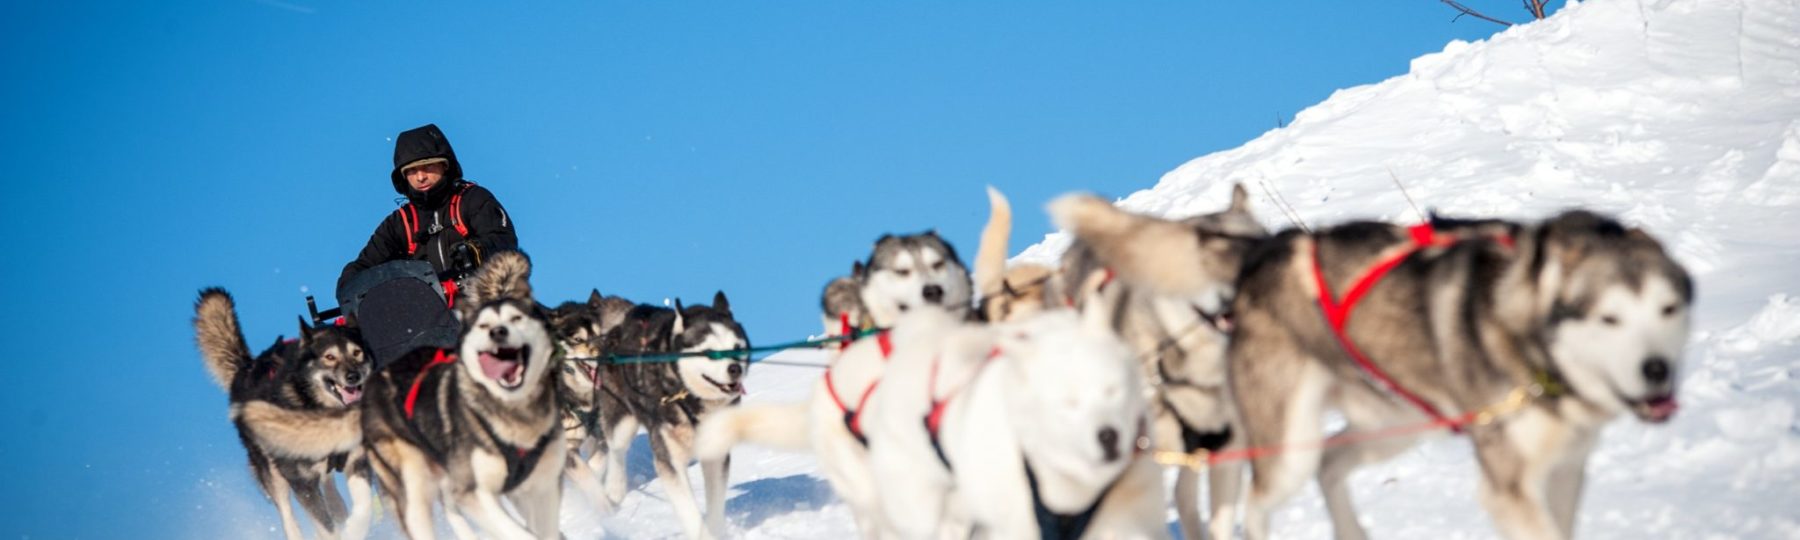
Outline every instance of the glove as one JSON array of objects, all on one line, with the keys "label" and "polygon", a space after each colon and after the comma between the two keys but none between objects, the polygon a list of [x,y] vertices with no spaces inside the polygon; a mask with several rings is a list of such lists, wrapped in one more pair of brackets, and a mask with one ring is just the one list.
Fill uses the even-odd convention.
[{"label": "glove", "polygon": [[458,274],[465,274],[474,270],[480,263],[479,251],[468,241],[454,243],[451,248],[451,266]]}]

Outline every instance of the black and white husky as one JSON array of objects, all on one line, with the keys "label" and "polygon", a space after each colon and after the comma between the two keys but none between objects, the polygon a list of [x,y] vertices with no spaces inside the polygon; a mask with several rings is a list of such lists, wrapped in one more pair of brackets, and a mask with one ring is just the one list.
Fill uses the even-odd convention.
[{"label": "black and white husky", "polygon": [[[606,495],[614,504],[622,499],[627,488],[624,457],[640,426],[647,432],[656,471],[688,537],[707,538],[723,533],[723,507],[730,457],[701,461],[706,501],[705,523],[689,486],[686,467],[697,458],[693,448],[695,426],[712,412],[736,404],[743,393],[742,382],[749,368],[748,355],[735,354],[725,357],[685,356],[669,361],[616,360],[603,363],[599,371],[600,389],[598,396],[599,433],[605,434],[589,461],[602,464]],[[721,352],[746,349],[750,346],[744,329],[733,318],[726,296],[719,291],[710,305],[683,306],[678,300],[674,309],[640,305],[626,314],[624,320],[603,337],[601,349],[612,355]]]},{"label": "black and white husky", "polygon": [[[309,327],[302,318],[297,340],[279,340],[254,358],[249,355],[231,296],[220,288],[202,290],[195,307],[194,323],[198,345],[209,373],[229,392],[232,418],[249,458],[249,465],[263,491],[279,508],[285,534],[290,540],[302,537],[289,500],[290,490],[310,517],[317,537],[334,539],[341,531],[349,538],[361,538],[369,523],[369,486],[366,471],[360,464],[360,433],[355,424],[364,381],[369,377],[370,363],[355,330],[332,326]],[[329,473],[350,466],[348,483],[357,512],[349,515]]]},{"label": "black and white husky", "polygon": [[[417,538],[433,538],[431,514],[432,503],[445,496],[445,515],[458,537],[474,538],[468,519],[488,538],[557,538],[563,457],[566,452],[561,424],[555,347],[545,314],[531,297],[528,259],[514,251],[494,255],[478,272],[457,302],[457,315],[464,326],[457,350],[421,349],[394,361],[369,381],[363,419],[365,440],[375,472],[407,535]],[[502,506],[501,497],[509,498],[525,521],[521,525]]]}]

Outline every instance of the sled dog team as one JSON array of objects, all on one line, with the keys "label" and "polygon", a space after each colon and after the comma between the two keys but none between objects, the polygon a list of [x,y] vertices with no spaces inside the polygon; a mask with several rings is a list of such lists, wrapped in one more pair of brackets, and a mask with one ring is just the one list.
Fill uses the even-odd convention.
[{"label": "sled dog team", "polygon": [[[1480,472],[1479,498],[1503,536],[1519,539],[1571,537],[1587,459],[1606,423],[1623,413],[1662,423],[1676,412],[1675,386],[1688,334],[1694,284],[1653,237],[1605,216],[1575,209],[1535,221],[1433,219],[1411,227],[1366,221],[1269,234],[1250,213],[1247,193],[1238,185],[1222,211],[1178,220],[1134,214],[1091,195],[1068,195],[1048,205],[1055,222],[1075,238],[1058,267],[1005,263],[1012,211],[997,191],[972,272],[936,233],[880,237],[869,257],[826,286],[821,303],[825,333],[847,336],[803,403],[740,403],[750,344],[722,292],[708,305],[653,307],[602,294],[549,309],[531,295],[529,261],[516,251],[490,256],[453,304],[464,331],[455,350],[423,349],[373,370],[354,329],[301,322],[298,336],[251,356],[227,292],[202,290],[193,322],[206,368],[230,394],[230,410],[256,479],[279,510],[287,537],[301,538],[290,491],[320,537],[362,538],[372,518],[372,477],[409,537],[434,537],[434,502],[457,538],[556,538],[564,478],[595,507],[608,512],[627,492],[624,455],[640,429],[647,433],[655,469],[688,538],[722,537],[731,448],[743,442],[812,453],[866,538],[1166,538],[1165,458],[1180,456],[1172,495],[1183,537],[1267,537],[1269,514],[1311,478],[1317,478],[1337,538],[1364,538],[1346,481],[1356,467],[1395,456],[1426,437],[1467,436]],[[605,363],[603,356],[702,352],[667,362]],[[689,490],[688,466],[698,461],[703,479],[704,509]],[[330,474],[342,471],[351,501],[347,507]],[[1325,433],[1326,411],[1342,415],[1342,430]],[[1209,508],[1201,512],[1200,477],[1207,478]]]}]

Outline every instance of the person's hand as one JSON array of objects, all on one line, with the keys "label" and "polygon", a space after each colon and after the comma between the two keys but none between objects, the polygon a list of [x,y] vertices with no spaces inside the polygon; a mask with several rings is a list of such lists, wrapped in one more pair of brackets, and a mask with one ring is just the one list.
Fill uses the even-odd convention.
[{"label": "person's hand", "polygon": [[451,258],[452,268],[461,273],[471,271],[479,264],[475,250],[467,241],[453,243],[451,250]]}]

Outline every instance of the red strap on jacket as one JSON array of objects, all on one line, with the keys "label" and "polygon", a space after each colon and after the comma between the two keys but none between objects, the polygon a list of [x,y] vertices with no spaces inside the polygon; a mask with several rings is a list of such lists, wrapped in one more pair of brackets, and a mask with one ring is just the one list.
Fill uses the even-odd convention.
[{"label": "red strap on jacket", "polygon": [[457,358],[455,354],[446,354],[445,350],[438,348],[432,361],[422,368],[410,388],[404,403],[404,411],[407,418],[411,419],[414,414],[415,403],[423,383],[426,377],[434,367],[454,363]]},{"label": "red strap on jacket", "polygon": [[[407,251],[408,256],[416,253],[418,246],[414,239],[420,226],[420,221],[414,204],[410,203],[398,210],[401,216],[406,233]],[[462,186],[457,193],[453,195],[449,203],[450,217],[454,229],[464,238],[469,237],[469,230],[464,222],[460,208],[462,197],[469,187],[474,186],[473,182],[463,181]]]},{"label": "red strap on jacket", "polygon": [[405,231],[405,240],[407,244],[407,254],[410,256],[414,254],[418,248],[414,238],[418,229],[418,218],[414,206],[410,203],[397,210],[402,220]]}]

